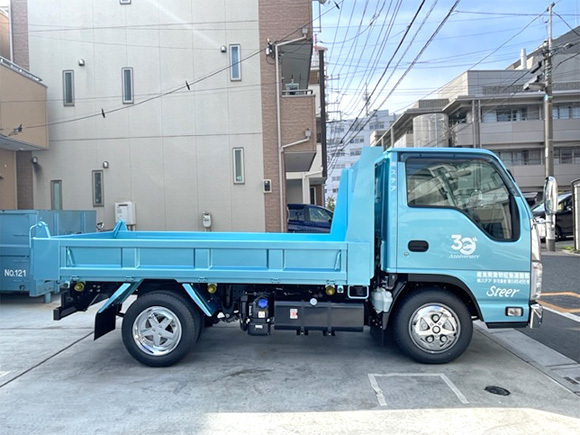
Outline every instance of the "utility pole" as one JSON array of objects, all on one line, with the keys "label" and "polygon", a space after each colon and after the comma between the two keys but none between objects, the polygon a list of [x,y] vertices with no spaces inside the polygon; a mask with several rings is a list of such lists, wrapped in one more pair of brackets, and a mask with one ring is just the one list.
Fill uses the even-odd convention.
[{"label": "utility pole", "polygon": [[[545,153],[545,177],[554,176],[554,162],[553,139],[552,77],[552,9],[555,4],[551,3],[547,10],[549,15],[548,30],[548,35],[547,46],[544,52],[544,89],[545,91],[543,109],[544,107],[544,131]],[[546,244],[548,251],[555,251],[555,216],[546,214],[547,223]]]},{"label": "utility pole", "polygon": [[325,73],[325,57],[324,59],[325,49],[319,47],[319,77],[320,99],[320,131],[322,159],[322,177],[327,178],[328,161],[327,163],[327,134],[326,125],[327,121],[326,106],[326,86],[325,82],[326,78]]}]

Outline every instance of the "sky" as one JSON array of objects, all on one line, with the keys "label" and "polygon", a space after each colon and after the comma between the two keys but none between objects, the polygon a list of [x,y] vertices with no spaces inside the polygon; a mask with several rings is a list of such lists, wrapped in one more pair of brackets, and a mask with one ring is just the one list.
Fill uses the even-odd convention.
[{"label": "sky", "polygon": [[[522,47],[529,53],[539,47],[548,36],[548,0],[484,0],[407,0],[329,0],[323,5],[313,2],[314,28],[318,45],[326,48],[325,60],[327,67],[327,99],[331,120],[356,118],[364,114],[365,92],[368,96],[369,111],[387,109],[392,113],[400,113],[419,99],[437,97],[437,89],[467,70],[503,69],[519,59]],[[554,39],[580,24],[580,0],[554,0],[552,33]]]}]

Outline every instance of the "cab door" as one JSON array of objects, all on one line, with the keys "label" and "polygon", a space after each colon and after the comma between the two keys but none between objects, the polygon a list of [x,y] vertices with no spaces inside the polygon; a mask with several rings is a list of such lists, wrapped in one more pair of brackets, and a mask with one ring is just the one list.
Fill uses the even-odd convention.
[{"label": "cab door", "polygon": [[399,190],[398,213],[397,267],[399,273],[426,275],[436,280],[459,282],[469,289],[479,302],[485,322],[515,321],[505,315],[505,305],[522,307],[525,313],[522,319],[526,319],[530,286],[530,253],[529,220],[524,211],[523,200],[508,174],[495,158],[487,154],[459,153],[407,153],[402,155],[398,163],[399,178],[405,186]]}]

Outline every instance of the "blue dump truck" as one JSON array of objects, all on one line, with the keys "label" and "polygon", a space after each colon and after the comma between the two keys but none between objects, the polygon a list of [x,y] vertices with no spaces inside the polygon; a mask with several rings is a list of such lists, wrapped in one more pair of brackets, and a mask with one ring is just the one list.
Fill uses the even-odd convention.
[{"label": "blue dump truck", "polygon": [[44,296],[45,302],[50,302],[53,293],[58,293],[60,289],[57,283],[53,281],[35,280],[31,272],[31,258],[30,235],[31,228],[40,221],[45,223],[52,234],[59,235],[82,233],[90,231],[94,232],[96,228],[96,212],[92,210],[0,210],[0,293],[4,294],[13,293],[27,293],[32,297]]},{"label": "blue dump truck", "polygon": [[[539,326],[543,313],[535,301],[540,295],[542,272],[539,240],[527,202],[505,168],[493,153],[477,149],[381,149],[367,148],[357,163],[342,173],[330,234],[171,232],[128,231],[122,221],[110,232],[52,237],[45,224],[37,224],[32,239],[35,279],[63,282],[69,286],[53,316],[57,320],[104,300],[95,318],[95,340],[114,329],[117,316],[123,317],[122,338],[127,351],[141,363],[151,366],[169,366],[181,360],[195,344],[203,328],[221,321],[237,321],[249,335],[266,336],[273,330],[289,330],[303,336],[315,330],[329,336],[341,331],[360,332],[366,329],[383,338],[389,328],[402,352],[422,363],[446,363],[460,356],[470,344],[474,319],[481,319],[490,328]],[[137,296],[123,314],[121,305],[132,293]]]}]

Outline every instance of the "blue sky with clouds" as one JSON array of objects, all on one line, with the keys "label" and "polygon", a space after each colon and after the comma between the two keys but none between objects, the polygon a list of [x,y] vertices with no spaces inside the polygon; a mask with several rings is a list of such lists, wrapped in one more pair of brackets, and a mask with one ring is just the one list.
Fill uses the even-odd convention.
[{"label": "blue sky with clouds", "polygon": [[[353,118],[361,113],[365,91],[370,95],[370,110],[387,109],[398,114],[407,106],[424,97],[435,97],[437,89],[468,69],[504,69],[519,58],[522,47],[531,53],[547,38],[548,19],[547,8],[550,2],[546,0],[461,0],[437,33],[439,27],[457,0],[426,0],[419,11],[422,0],[329,0],[323,5],[313,2],[314,24],[318,45],[326,47],[328,98],[333,119],[337,119],[339,110],[344,118]],[[580,0],[555,0],[553,20],[553,38],[558,37],[580,24]],[[417,60],[400,83],[395,85],[416,58]],[[404,35],[415,14],[416,19],[403,40]]]}]

